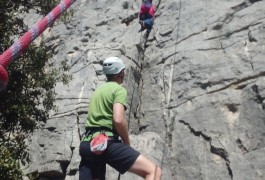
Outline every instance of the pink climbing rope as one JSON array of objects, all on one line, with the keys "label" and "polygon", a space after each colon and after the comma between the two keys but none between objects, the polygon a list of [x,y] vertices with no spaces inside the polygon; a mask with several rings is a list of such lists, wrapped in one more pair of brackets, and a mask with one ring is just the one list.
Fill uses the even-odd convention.
[{"label": "pink climbing rope", "polygon": [[8,82],[8,74],[6,70],[7,67],[9,63],[20,55],[23,51],[27,49],[31,42],[35,40],[45,29],[49,26],[67,9],[77,0],[62,0],[52,11],[41,20],[37,23],[28,31],[16,42],[0,56],[0,91],[4,89],[6,86]]}]

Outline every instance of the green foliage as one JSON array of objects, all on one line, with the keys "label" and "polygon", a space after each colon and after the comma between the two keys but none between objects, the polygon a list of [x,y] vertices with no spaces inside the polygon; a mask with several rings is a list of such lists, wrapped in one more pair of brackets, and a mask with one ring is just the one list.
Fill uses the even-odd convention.
[{"label": "green foliage", "polygon": [[3,145],[0,145],[0,157],[1,155],[0,162],[0,175],[1,179],[10,180],[21,180],[22,178],[22,173],[20,169],[19,168],[19,164],[17,160],[13,158],[13,156],[10,150]]},{"label": "green foliage", "polygon": [[[55,69],[50,52],[41,41],[39,46],[32,44],[30,46],[27,50],[10,64],[7,69],[9,74],[9,81],[7,89],[0,92],[0,175],[0,179],[11,180],[22,179],[22,173],[20,170],[19,162],[27,159],[26,147],[24,141],[30,133],[32,133],[40,121],[45,122],[47,118],[48,111],[55,108],[53,104],[55,97],[54,87],[57,82],[67,83],[71,77],[63,73],[68,70],[68,68],[63,61],[62,66]],[[0,54],[14,43],[12,38],[19,36],[19,32],[27,30],[22,19],[19,19],[14,15],[18,12],[27,12],[28,10],[33,8],[42,14],[46,14],[60,1],[56,0],[18,0],[14,1],[6,0],[0,0]]]}]

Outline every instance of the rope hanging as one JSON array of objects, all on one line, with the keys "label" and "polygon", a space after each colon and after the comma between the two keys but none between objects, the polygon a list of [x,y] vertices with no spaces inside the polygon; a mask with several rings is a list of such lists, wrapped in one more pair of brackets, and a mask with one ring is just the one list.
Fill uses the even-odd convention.
[{"label": "rope hanging", "polygon": [[41,20],[37,23],[28,31],[16,42],[0,56],[0,91],[4,89],[6,86],[8,82],[8,74],[6,70],[7,67],[11,61],[18,57],[21,53],[27,49],[31,42],[35,40],[45,29],[49,26],[67,9],[77,0],[62,0],[52,11]]}]

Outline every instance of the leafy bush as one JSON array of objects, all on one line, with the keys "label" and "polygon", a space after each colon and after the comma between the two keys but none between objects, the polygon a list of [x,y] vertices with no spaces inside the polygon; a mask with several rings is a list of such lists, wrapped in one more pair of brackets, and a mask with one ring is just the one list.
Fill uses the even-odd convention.
[{"label": "leafy bush", "polygon": [[0,175],[1,179],[10,180],[21,180],[22,178],[22,173],[20,169],[19,168],[19,164],[16,159],[14,159],[12,154],[6,146],[2,145],[0,145],[0,156],[1,154],[0,163]]}]

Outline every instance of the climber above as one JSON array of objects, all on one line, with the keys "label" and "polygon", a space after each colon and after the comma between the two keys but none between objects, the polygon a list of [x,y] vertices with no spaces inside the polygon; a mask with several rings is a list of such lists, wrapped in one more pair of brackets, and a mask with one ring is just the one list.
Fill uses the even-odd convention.
[{"label": "climber above", "polygon": [[155,14],[154,6],[152,4],[152,0],[143,0],[143,3],[141,5],[139,15],[139,22],[141,25],[141,29],[137,32],[141,32],[147,29],[146,38],[147,39],[152,29],[154,22],[154,12]]}]

